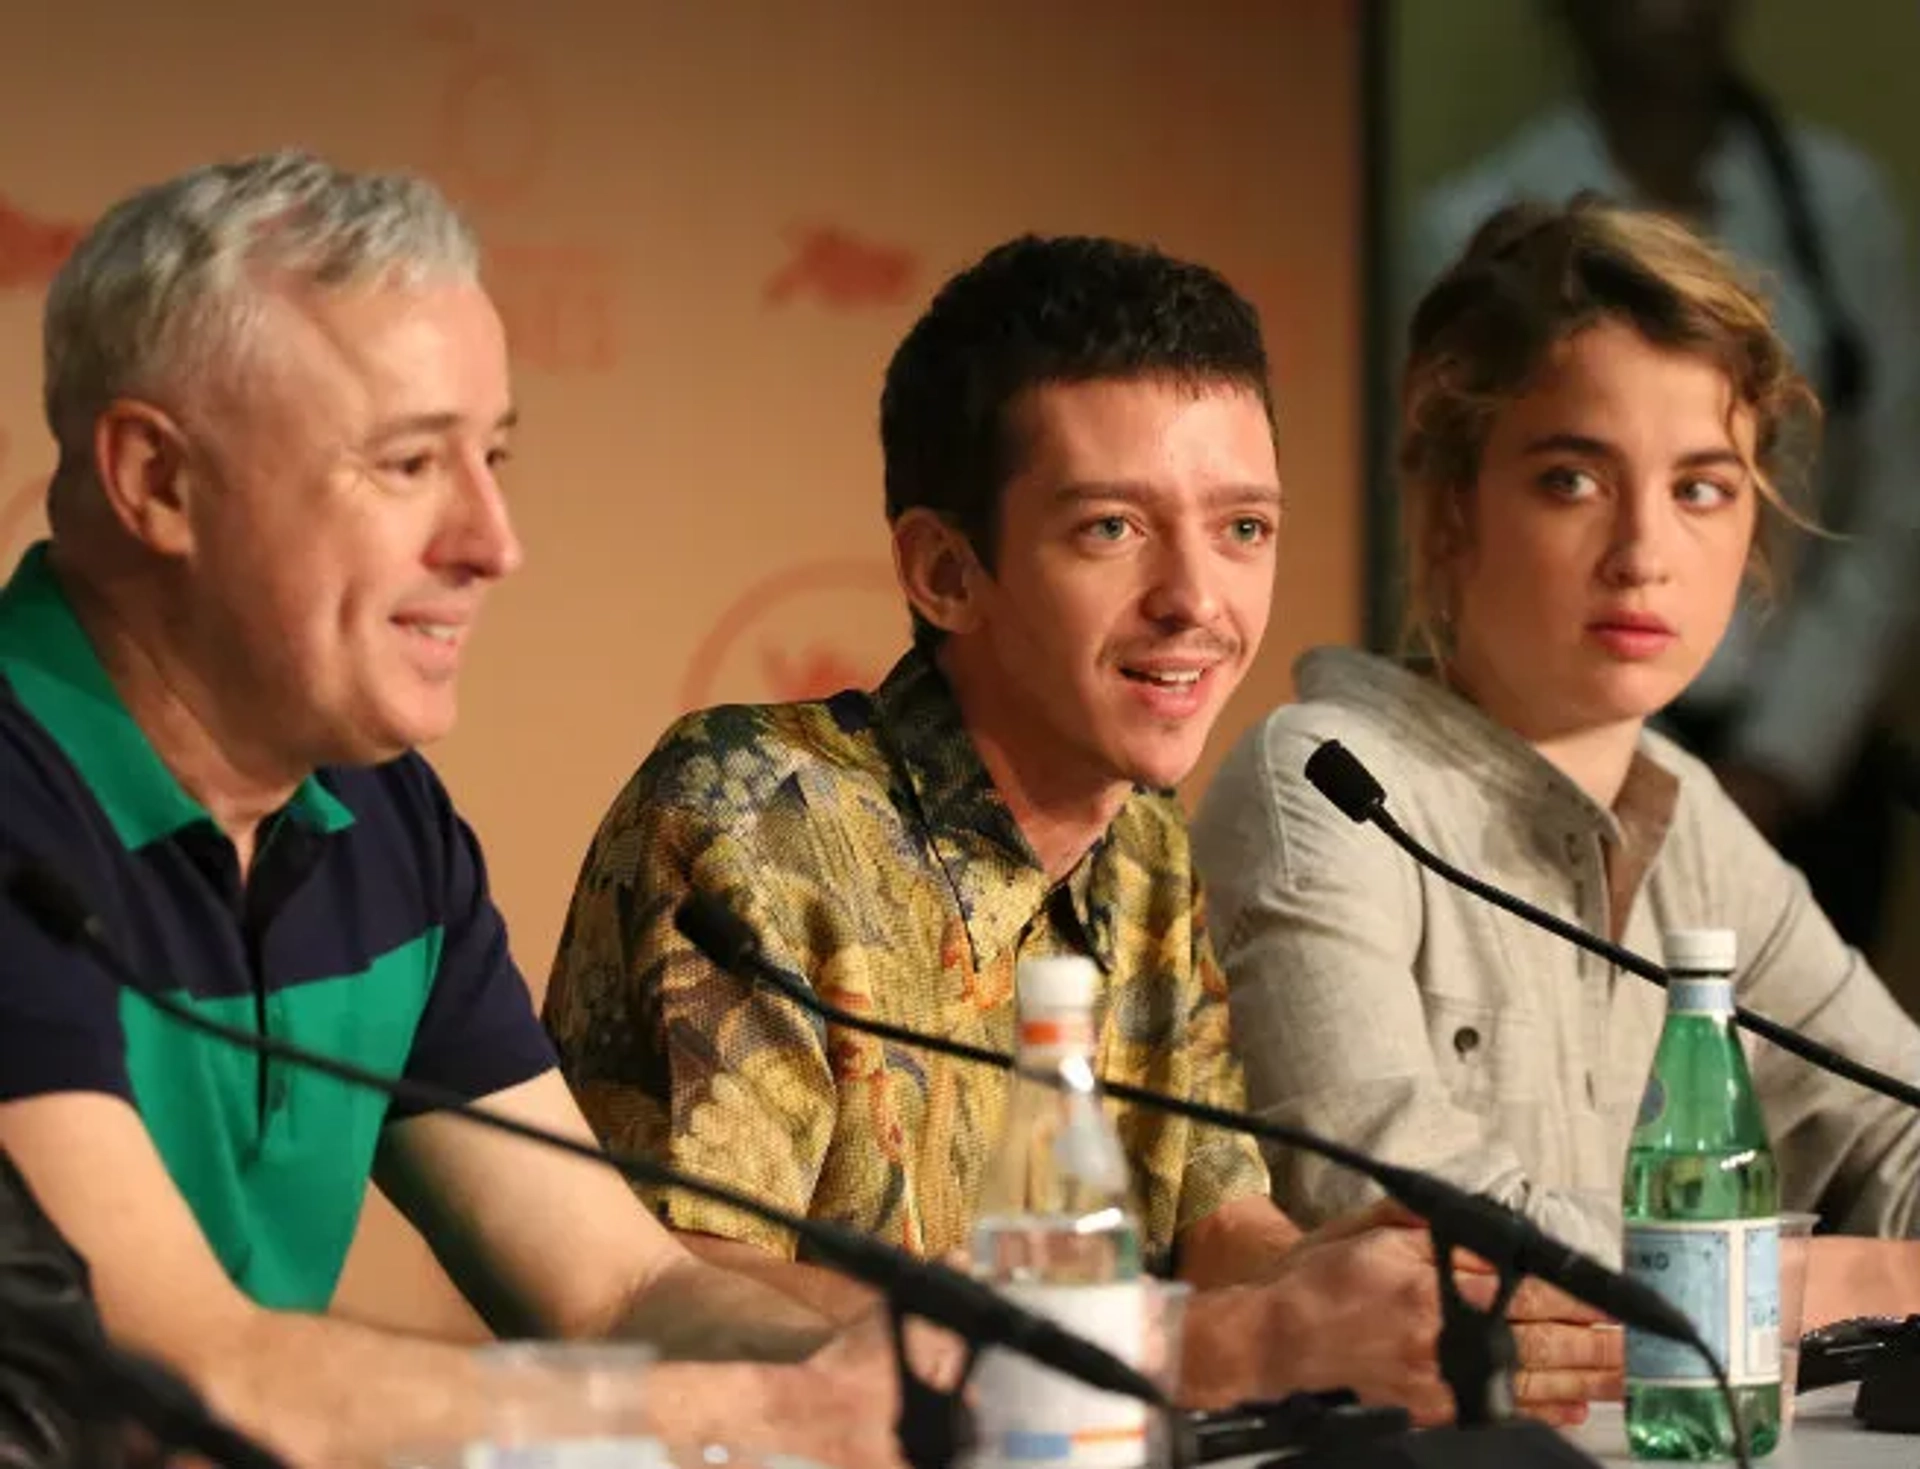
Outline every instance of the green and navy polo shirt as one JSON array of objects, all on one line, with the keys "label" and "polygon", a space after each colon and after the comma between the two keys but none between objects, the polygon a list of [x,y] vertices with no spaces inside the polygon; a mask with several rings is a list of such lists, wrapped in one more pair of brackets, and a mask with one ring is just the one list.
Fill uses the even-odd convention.
[{"label": "green and navy polo shirt", "polygon": [[[169,772],[121,702],[51,571],[43,544],[30,549],[0,596],[0,860],[43,860],[85,896],[136,971],[209,1015],[371,1067],[482,1097],[545,1072],[554,1063],[488,889],[479,847],[428,764],[414,753],[376,767],[319,769],[263,827],[253,871],[243,885],[232,845]],[[173,1178],[235,1285],[264,1306],[319,1312],[329,1304],[356,1224],[389,1105],[383,1097],[192,1033],[117,986],[97,963],[46,938],[25,915],[0,902],[0,1101],[72,1090],[111,1093],[135,1104]]]}]

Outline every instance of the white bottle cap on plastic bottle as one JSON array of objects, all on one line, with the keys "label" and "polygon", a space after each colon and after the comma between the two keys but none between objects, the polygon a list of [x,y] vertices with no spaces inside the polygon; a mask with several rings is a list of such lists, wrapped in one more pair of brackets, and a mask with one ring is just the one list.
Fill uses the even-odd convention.
[{"label": "white bottle cap on plastic bottle", "polygon": [[1079,954],[1022,958],[1016,966],[1015,987],[1018,1010],[1022,1017],[1090,1013],[1095,1003],[1099,981],[1099,970],[1090,958]]},{"label": "white bottle cap on plastic bottle", "polygon": [[1731,976],[1737,960],[1737,934],[1732,929],[1718,928],[1667,930],[1662,935],[1664,964],[1669,971],[1676,974],[1702,976]]}]

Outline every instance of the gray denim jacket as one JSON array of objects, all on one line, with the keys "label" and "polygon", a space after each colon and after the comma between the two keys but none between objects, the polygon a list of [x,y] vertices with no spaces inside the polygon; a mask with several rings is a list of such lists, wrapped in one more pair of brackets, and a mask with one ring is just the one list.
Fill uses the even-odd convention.
[{"label": "gray denim jacket", "polygon": [[[1803,880],[1750,825],[1702,765],[1659,735],[1645,734],[1615,808],[1604,810],[1531,747],[1435,681],[1387,660],[1347,649],[1308,653],[1295,668],[1301,702],[1278,709],[1248,733],[1215,776],[1194,826],[1194,854],[1208,890],[1216,943],[1231,984],[1232,1027],[1255,1110],[1495,1196],[1600,1259],[1618,1259],[1623,1156],[1665,1010],[1661,991],[1421,871],[1380,832],[1351,823],[1304,779],[1303,764],[1322,739],[1339,738],[1377,774],[1399,822],[1450,861],[1559,915],[1658,960],[1663,929],[1725,926],[1738,932],[1740,1003],[1894,1075],[1920,1080],[1920,1030],[1814,905]],[[1782,1168],[1787,1208],[1820,1207],[1847,1232],[1909,1235],[1920,1225],[1920,1117],[1760,1042],[1747,1049]],[[1366,1182],[1302,1153],[1269,1151],[1276,1202],[1308,1226],[1374,1197]]]}]

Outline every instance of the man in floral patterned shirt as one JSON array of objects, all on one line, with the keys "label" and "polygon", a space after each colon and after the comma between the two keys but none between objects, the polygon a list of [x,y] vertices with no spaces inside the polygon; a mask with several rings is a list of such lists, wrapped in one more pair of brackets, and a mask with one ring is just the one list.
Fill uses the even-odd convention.
[{"label": "man in floral patterned shirt", "polygon": [[[931,1255],[962,1249],[1008,1090],[1004,1074],[820,1025],[798,1006],[716,971],[674,931],[674,909],[695,889],[720,897],[756,928],[769,954],[839,1006],[983,1046],[1012,1046],[1014,965],[1027,954],[1085,952],[1103,971],[1097,1063],[1101,1074],[1236,1108],[1243,1093],[1174,785],[1194,767],[1214,719],[1257,651],[1269,610],[1280,505],[1267,362],[1254,310],[1212,271],[1109,240],[1025,238],[1004,245],[947,284],[892,359],[881,406],[888,517],[916,643],[873,694],[851,691],[818,703],[710,709],[671,729],[605,817],[582,871],[548,994],[546,1017],[581,1105],[607,1141]],[[1184,1376],[1192,1397],[1210,1401],[1344,1384],[1438,1420],[1451,1408],[1432,1358],[1439,1311],[1422,1235],[1378,1211],[1305,1239],[1268,1200],[1265,1167],[1251,1142],[1143,1109],[1118,1110],[1150,1252],[1205,1290],[1192,1307]],[[648,1199],[695,1248],[838,1313],[859,1299],[840,1280],[797,1259],[787,1234],[671,1189]],[[1618,1338],[1581,1322],[1523,1327],[1523,1393],[1537,1410],[1569,1417],[1612,1385]],[[1556,1305],[1530,1295],[1522,1315]]]}]

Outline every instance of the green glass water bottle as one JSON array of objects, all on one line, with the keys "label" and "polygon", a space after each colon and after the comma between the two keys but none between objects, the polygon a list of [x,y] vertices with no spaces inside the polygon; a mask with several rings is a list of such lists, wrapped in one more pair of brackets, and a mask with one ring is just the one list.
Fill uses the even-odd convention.
[{"label": "green glass water bottle", "polygon": [[[1752,1455],[1768,1453],[1780,1437],[1778,1177],[1773,1151],[1733,1020],[1734,933],[1724,929],[1668,931],[1662,939],[1669,979],[1667,1016],[1628,1151],[1623,1190],[1625,1271],[1666,1295],[1689,1316],[1725,1367]],[[1705,1364],[1693,1348],[1627,1329],[1625,1415],[1629,1448],[1636,1459],[1697,1460],[1730,1458],[1734,1445],[1733,1423]]]}]

